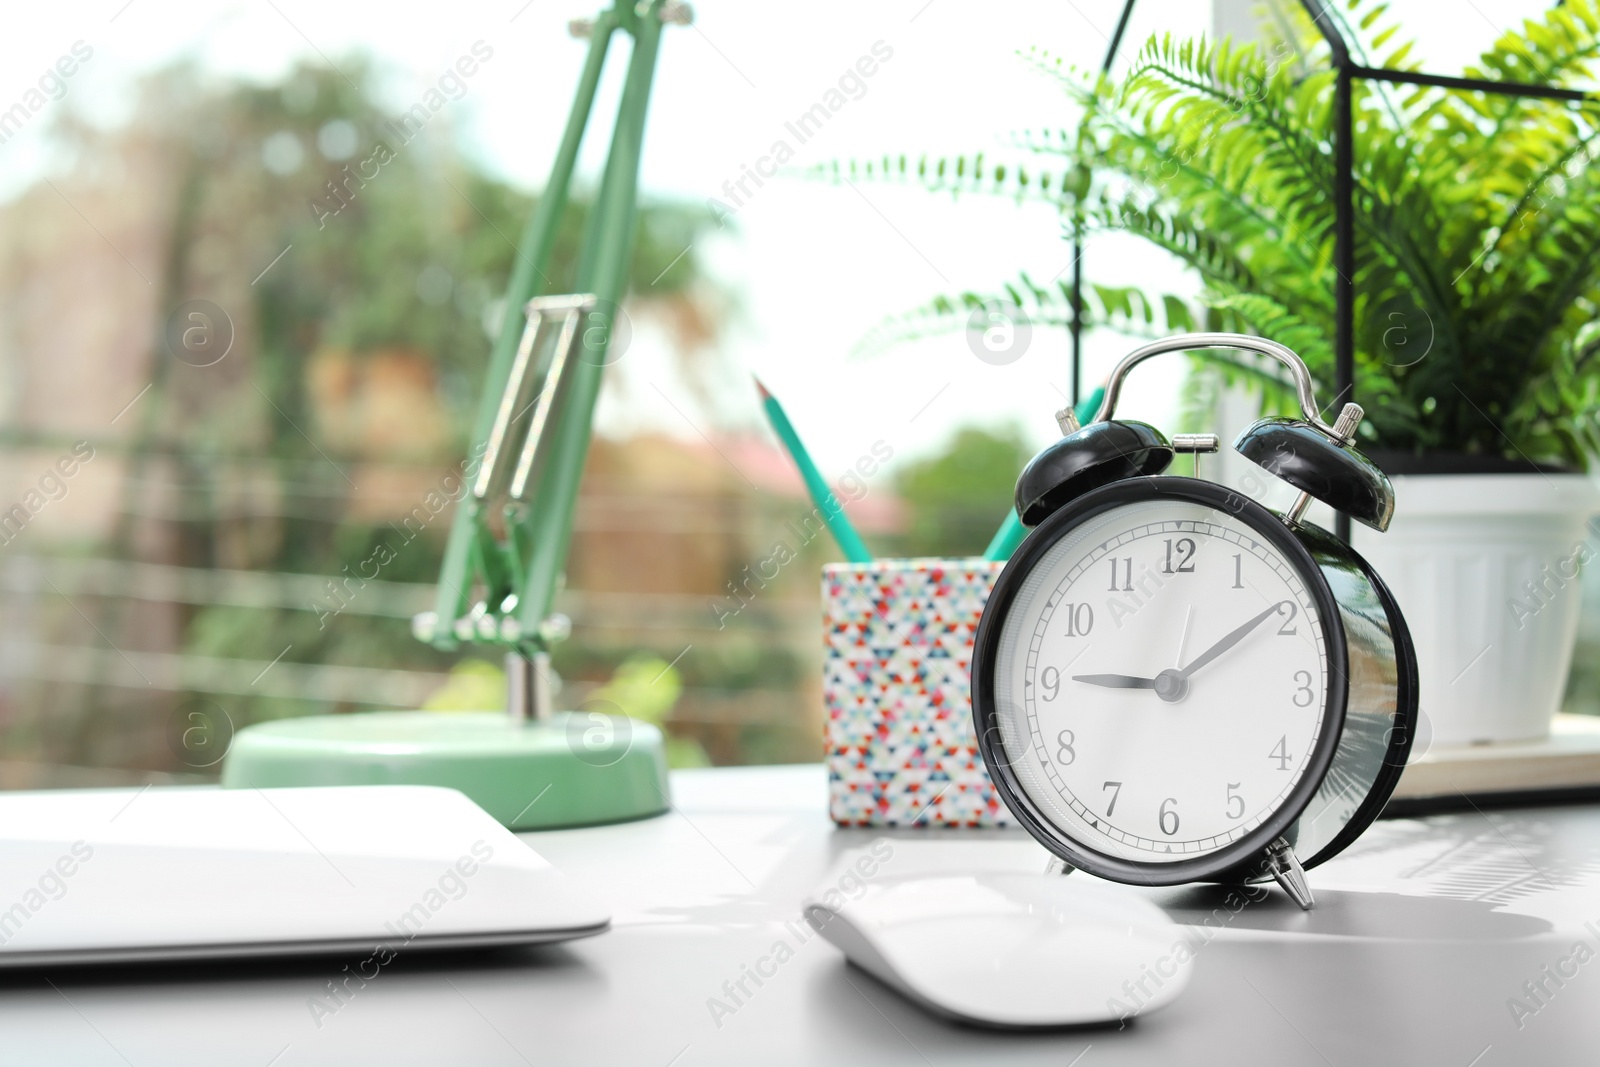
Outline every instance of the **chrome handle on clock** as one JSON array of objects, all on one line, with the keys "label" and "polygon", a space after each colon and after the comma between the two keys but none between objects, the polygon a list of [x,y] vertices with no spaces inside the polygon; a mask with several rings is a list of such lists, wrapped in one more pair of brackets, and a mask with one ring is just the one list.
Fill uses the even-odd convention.
[{"label": "chrome handle on clock", "polygon": [[1131,352],[1118,363],[1107,380],[1104,398],[1091,426],[1119,425],[1113,419],[1123,380],[1136,365],[1158,354],[1216,348],[1256,353],[1275,360],[1289,371],[1301,409],[1300,420],[1266,417],[1245,430],[1233,444],[1236,451],[1301,492],[1282,517],[1291,527],[1298,524],[1307,505],[1314,498],[1379,531],[1386,529],[1393,514],[1394,493],[1385,473],[1353,447],[1357,430],[1366,414],[1358,403],[1345,403],[1332,425],[1321,419],[1310,372],[1304,361],[1288,347],[1264,338],[1230,333],[1197,333],[1162,339]]},{"label": "chrome handle on clock", "polygon": [[1115,366],[1107,381],[1100,407],[1091,423],[1081,426],[1070,407],[1055,414],[1063,436],[1038,453],[1019,476],[1015,493],[1016,513],[1023,526],[1032,527],[1072,500],[1114,481],[1162,474],[1178,451],[1196,454],[1195,478],[1199,476],[1198,454],[1212,449],[1212,435],[1182,435],[1169,441],[1158,429],[1143,422],[1114,418],[1124,380],[1135,366],[1155,355],[1218,348],[1255,353],[1279,362],[1290,374],[1302,413],[1300,419],[1266,416],[1244,430],[1234,442],[1234,451],[1301,492],[1299,497],[1280,518],[1291,527],[1299,526],[1306,507],[1314,498],[1378,531],[1386,530],[1394,511],[1394,488],[1382,470],[1353,446],[1365,412],[1357,403],[1345,403],[1332,425],[1321,419],[1310,370],[1293,350],[1265,338],[1229,333],[1197,333],[1162,339],[1132,351]]},{"label": "chrome handle on clock", "polygon": [[[1354,428],[1344,433],[1337,427],[1323,422],[1320,416],[1310,371],[1302,359],[1286,346],[1261,337],[1228,333],[1195,333],[1166,338],[1137,349],[1123,358],[1108,377],[1102,402],[1093,422],[1109,421],[1113,416],[1123,380],[1136,365],[1154,356],[1175,352],[1219,348],[1256,353],[1274,359],[1288,370],[1292,378],[1305,421],[1336,443],[1345,444]],[[1355,407],[1355,421],[1359,421],[1361,410],[1357,405],[1347,405],[1346,410]]]}]

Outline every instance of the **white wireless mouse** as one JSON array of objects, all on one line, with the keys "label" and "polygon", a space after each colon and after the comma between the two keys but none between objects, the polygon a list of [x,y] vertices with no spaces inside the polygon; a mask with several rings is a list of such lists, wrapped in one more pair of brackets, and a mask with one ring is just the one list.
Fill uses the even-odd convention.
[{"label": "white wireless mouse", "polygon": [[843,952],[850,961],[929,1010],[963,1022],[994,1027],[1050,1027],[1121,1021],[1163,1007],[1177,997],[1189,981],[1194,947],[1162,909],[1122,887],[1054,874],[988,873],[874,879],[851,883],[858,895],[843,894],[835,882],[821,887],[803,904],[807,923]]}]

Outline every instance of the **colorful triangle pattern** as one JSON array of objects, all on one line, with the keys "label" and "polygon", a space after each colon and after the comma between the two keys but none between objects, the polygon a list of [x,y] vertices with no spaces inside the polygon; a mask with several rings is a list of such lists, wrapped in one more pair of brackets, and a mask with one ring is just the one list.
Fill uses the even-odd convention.
[{"label": "colorful triangle pattern", "polygon": [[880,827],[925,826],[1003,827],[1015,824],[993,789],[976,743],[970,703],[969,673],[976,631],[987,597],[1004,564],[977,559],[910,559],[824,566],[822,584],[824,651],[823,688],[831,818],[839,825]]}]

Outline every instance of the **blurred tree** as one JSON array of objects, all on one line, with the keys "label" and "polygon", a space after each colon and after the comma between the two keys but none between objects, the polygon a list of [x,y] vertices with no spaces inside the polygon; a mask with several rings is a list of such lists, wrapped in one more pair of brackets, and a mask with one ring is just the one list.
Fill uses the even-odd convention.
[{"label": "blurred tree", "polygon": [[[272,84],[220,81],[190,65],[177,65],[141,80],[127,121],[109,130],[65,110],[51,135],[71,170],[55,179],[62,195],[77,204],[101,194],[138,222],[131,244],[162,248],[153,309],[163,321],[197,299],[219,309],[233,338],[225,358],[209,365],[172,350],[171,330],[156,322],[145,359],[152,386],[104,446],[127,457],[121,502],[105,556],[178,565],[337,576],[340,590],[297,611],[221,605],[144,604],[104,597],[92,606],[96,626],[120,647],[161,646],[157,634],[176,630],[184,654],[294,663],[443,670],[452,660],[412,640],[406,620],[330,609],[363,593],[364,581],[433,582],[449,518],[439,514],[413,540],[400,528],[404,519],[464,456],[493,333],[507,311],[501,297],[516,251],[514,244],[538,199],[489,174],[458,152],[447,107],[406,137],[379,70],[357,55],[332,68],[303,63]],[[626,308],[635,322],[649,318],[683,349],[705,351],[728,302],[702,275],[698,237],[716,222],[701,205],[642,203]],[[72,762],[102,759],[95,721],[112,707],[143,699],[153,710],[168,701],[106,688],[103,678],[88,678],[88,705],[74,711]],[[560,293],[570,284],[593,191],[578,190],[563,219],[545,290]],[[232,703],[242,721],[324,710],[305,700],[250,696]],[[174,486],[183,514],[159,513],[145,503],[155,484]],[[22,218],[29,193],[7,215]]]},{"label": "blurred tree", "polygon": [[[181,94],[168,84],[145,100],[192,99],[186,115],[146,114],[141,121],[168,125],[192,161],[182,212],[207,220],[206,231],[243,262],[265,262],[283,248],[285,257],[252,286],[259,343],[253,386],[269,401],[266,453],[292,462],[346,504],[335,522],[286,518],[272,558],[250,562],[284,571],[337,574],[388,545],[397,549],[383,580],[432,582],[447,524],[440,518],[412,545],[400,547],[392,516],[354,517],[356,487],[321,459],[452,461],[464,455],[491,338],[505,310],[501,293],[516,253],[514,243],[537,200],[484,173],[458,153],[443,115],[403,143],[394,112],[380,102],[372,66],[359,58],[339,61],[340,72],[303,64],[277,85],[237,85],[209,91],[198,82]],[[403,622],[342,615],[338,627],[323,627],[305,613],[252,614],[252,627],[220,625],[214,617],[240,609],[208,608],[197,611],[189,629],[193,646],[213,655],[270,658],[292,643],[291,660],[416,668],[448,661],[413,642]],[[711,320],[694,239],[715,220],[700,206],[648,203],[641,206],[629,307],[637,318],[643,305],[690,304]],[[590,200],[580,192],[562,222],[546,288],[559,293],[571,284]],[[429,436],[424,418],[381,418],[431,415],[375,395],[406,374],[419,375],[445,432]],[[175,247],[174,301],[191,293],[193,244]],[[187,83],[194,75],[180,68],[160,77]],[[301,710],[258,708],[258,716]],[[239,448],[235,425],[226,443]]]},{"label": "blurred tree", "polygon": [[[646,653],[632,655],[618,666],[610,679],[591,693],[589,697],[579,708],[580,712],[614,713],[612,707],[629,716],[663,728],[682,691],[682,680],[676,668],[661,657]],[[700,743],[691,737],[668,737],[667,742],[668,763],[673,767],[709,766],[709,757]]]},{"label": "blurred tree", "polygon": [[482,711],[500,707],[505,698],[506,681],[503,669],[492,663],[479,659],[463,659],[451,669],[448,682],[428,698],[423,706],[424,710],[447,712]]},{"label": "blurred tree", "polygon": [[964,556],[981,554],[1013,503],[1013,489],[1019,473],[1032,454],[1018,426],[1011,424],[992,429],[968,426],[958,429],[944,451],[903,466],[896,479],[898,491],[910,511],[905,551],[912,556]]}]

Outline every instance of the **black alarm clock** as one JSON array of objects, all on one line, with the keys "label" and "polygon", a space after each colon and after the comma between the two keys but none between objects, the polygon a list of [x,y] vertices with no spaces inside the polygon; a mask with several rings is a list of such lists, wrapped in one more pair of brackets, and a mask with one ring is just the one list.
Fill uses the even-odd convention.
[{"label": "black alarm clock", "polygon": [[[998,794],[1020,823],[1058,859],[1056,866],[1136,885],[1276,880],[1303,909],[1314,905],[1304,872],[1345,849],[1379,815],[1406,764],[1418,713],[1418,678],[1414,647],[1396,602],[1372,567],[1345,543],[1302,517],[1312,498],[1382,532],[1394,512],[1389,479],[1351,443],[1363,410],[1347,403],[1333,426],[1320,420],[1310,373],[1301,359],[1281,344],[1245,335],[1195,334],[1155,342],[1128,355],[1114,368],[1096,419],[1080,428],[1070,410],[1057,414],[1064,436],[1036,455],[1018,479],[1015,507],[1031,529],[995,583],[978,628],[970,677],[979,748]],[[1166,436],[1146,423],[1113,419],[1120,385],[1133,366],[1157,354],[1208,348],[1235,348],[1283,363],[1296,385],[1302,418],[1262,418],[1235,441],[1236,451],[1301,491],[1284,514],[1212,481],[1163,474],[1178,451],[1213,452],[1215,435]]]}]

